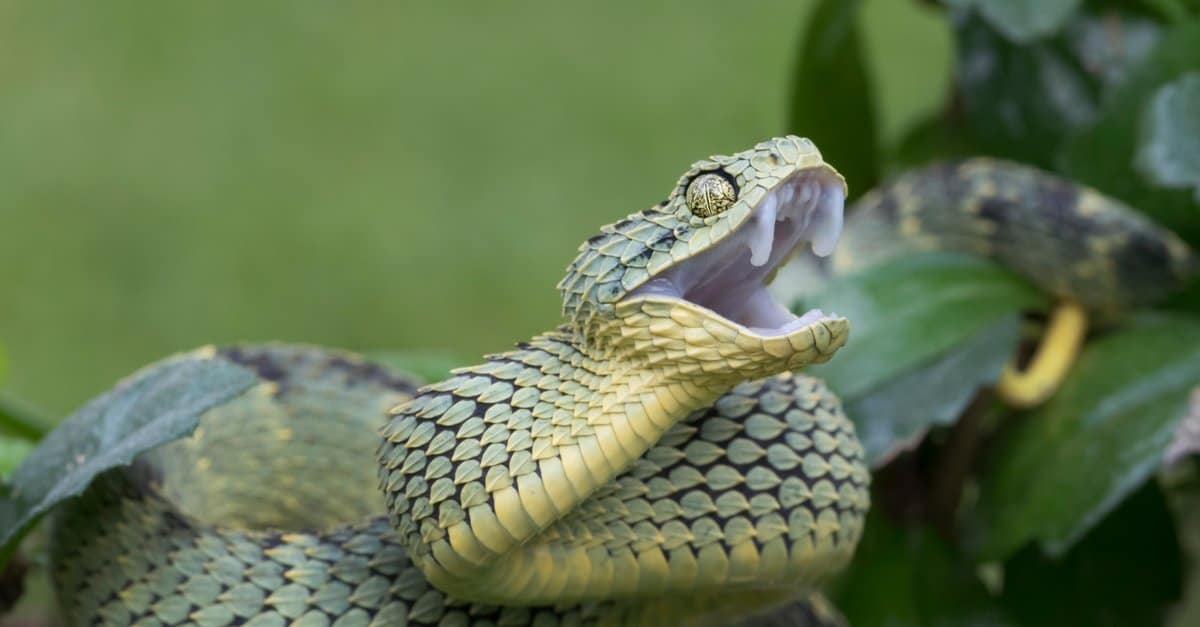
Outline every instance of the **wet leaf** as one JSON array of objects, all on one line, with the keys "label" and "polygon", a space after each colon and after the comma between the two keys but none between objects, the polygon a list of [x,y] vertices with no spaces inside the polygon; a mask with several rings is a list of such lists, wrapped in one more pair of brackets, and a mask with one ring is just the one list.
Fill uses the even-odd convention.
[{"label": "wet leaf", "polygon": [[802,37],[798,65],[794,78],[789,119],[792,132],[808,137],[819,146],[826,161],[835,164],[848,182],[852,198],[872,188],[879,180],[878,136],[873,87],[865,61],[857,21],[861,0],[822,0],[812,14]]},{"label": "wet leaf", "polygon": [[1183,187],[1192,189],[1197,203],[1200,203],[1200,72],[1190,72],[1158,89],[1147,104],[1143,117],[1140,143],[1137,155],[1137,168],[1148,180],[1163,187]]},{"label": "wet leaf", "polygon": [[1014,314],[1008,315],[922,366],[898,376],[870,391],[845,403],[846,414],[853,420],[871,466],[877,468],[887,464],[897,454],[918,444],[930,427],[953,424],[980,388],[994,383],[1013,354],[1019,341],[1019,318]]},{"label": "wet leaf", "polygon": [[1188,394],[1200,378],[1200,318],[1181,315],[1142,314],[1114,333],[1088,344],[1058,394],[1045,405],[1024,417],[993,452],[993,464],[982,474],[978,515],[980,553],[986,558],[1002,558],[1029,542],[1038,542],[1050,555],[1061,555],[1159,468],[1165,451],[1186,408]]},{"label": "wet leaf", "polygon": [[233,398],[256,383],[259,379],[250,371],[225,360],[213,358],[213,351],[204,349],[166,360],[137,373],[71,415],[30,453],[12,474],[10,494],[0,500],[0,542],[4,543],[2,558],[7,560],[22,536],[41,516],[61,501],[80,494],[98,474],[111,468],[128,464],[140,453],[190,433],[203,412]]},{"label": "wet leaf", "polygon": [[835,359],[826,364],[808,369],[808,373],[825,378],[843,399],[857,399],[900,375],[926,363],[1016,312],[1045,305],[1045,297],[1022,279],[991,262],[970,256],[946,253],[915,253],[857,273],[835,278],[804,301],[805,308],[815,306],[844,315],[853,322],[850,339]]},{"label": "wet leaf", "polygon": [[948,5],[958,7],[973,7],[988,23],[1012,42],[1023,44],[1051,35],[1059,31],[1082,4],[1082,0],[947,0]]}]

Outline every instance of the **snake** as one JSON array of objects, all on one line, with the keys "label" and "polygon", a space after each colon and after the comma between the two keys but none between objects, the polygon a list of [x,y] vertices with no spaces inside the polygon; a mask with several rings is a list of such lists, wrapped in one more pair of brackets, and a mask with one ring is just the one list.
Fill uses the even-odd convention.
[{"label": "snake", "polygon": [[839,624],[840,618],[818,590],[851,562],[870,508],[870,473],[853,426],[833,390],[799,369],[831,359],[849,337],[850,321],[816,308],[797,315],[781,305],[769,284],[796,266],[819,278],[886,261],[903,249],[950,248],[989,256],[1017,269],[1046,290],[1100,312],[1160,298],[1186,281],[1193,263],[1185,243],[1117,202],[1047,173],[990,159],[924,167],[864,196],[843,220],[847,183],[810,140],[788,135],[693,163],[663,201],[609,225],[584,242],[560,282],[561,325],[429,385],[345,351],[276,343],[200,349],[189,357],[227,361],[252,369],[262,383],[202,415],[194,434],[138,456],[131,465],[106,472],[54,514],[50,536],[52,577],[67,624],[144,625],[415,625],[461,626]]}]

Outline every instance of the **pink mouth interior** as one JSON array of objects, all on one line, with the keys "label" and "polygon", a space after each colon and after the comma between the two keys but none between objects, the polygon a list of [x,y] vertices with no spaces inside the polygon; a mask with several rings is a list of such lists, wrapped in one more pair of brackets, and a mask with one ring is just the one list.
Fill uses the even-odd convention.
[{"label": "pink mouth interior", "polygon": [[641,295],[661,295],[683,299],[706,308],[761,335],[786,335],[818,320],[825,315],[815,308],[798,317],[773,299],[766,288],[765,279],[803,241],[811,242],[813,253],[823,257],[831,254],[842,230],[844,193],[842,183],[818,172],[802,171],[777,185],[753,210],[753,214],[732,233],[708,249],[663,271],[632,291],[626,298]]}]

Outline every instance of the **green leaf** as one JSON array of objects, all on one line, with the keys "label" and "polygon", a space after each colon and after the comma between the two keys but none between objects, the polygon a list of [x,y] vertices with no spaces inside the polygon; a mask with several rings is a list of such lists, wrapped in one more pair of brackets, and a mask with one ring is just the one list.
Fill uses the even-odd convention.
[{"label": "green leaf", "polygon": [[51,422],[38,411],[34,409],[26,403],[0,391],[0,433],[16,436],[35,441],[40,440],[50,429]]},{"label": "green leaf", "polygon": [[1148,180],[1165,187],[1192,187],[1196,200],[1200,204],[1200,72],[1191,72],[1157,90],[1146,107],[1142,123],[1142,135],[1137,155],[1137,168]]},{"label": "green leaf", "polygon": [[989,596],[984,586],[958,554],[929,529],[899,527],[874,508],[869,516],[864,535],[856,551],[855,561],[842,580],[834,588],[832,597],[854,627],[956,627],[964,625],[993,626],[1008,624],[1001,609]]},{"label": "green leaf", "polygon": [[866,394],[846,402],[846,414],[853,420],[871,466],[878,468],[890,462],[895,455],[916,445],[931,426],[953,424],[981,387],[994,383],[1014,353],[1019,340],[1019,318],[1015,315],[1008,315],[919,368],[902,374]]},{"label": "green leaf", "polygon": [[1195,0],[1141,0],[1141,4],[1158,13],[1161,17],[1170,22],[1180,22],[1186,20],[1190,13],[1194,14],[1200,11],[1200,3]]},{"label": "green leaf", "polygon": [[1032,627],[1070,625],[1162,625],[1168,613],[1180,598],[1184,568],[1175,525],[1161,490],[1151,481],[1133,494],[1089,532],[1060,559],[1048,558],[1035,547],[1027,547],[1005,563],[1002,603],[1017,623]]},{"label": "green leaf", "polygon": [[856,19],[862,0],[822,0],[813,12],[802,37],[798,66],[794,76],[790,115],[791,130],[814,141],[819,146],[826,161],[835,165],[848,182],[852,198],[874,187],[879,179],[879,145],[873,87],[866,65]]},{"label": "green leaf", "polygon": [[1029,541],[1038,541],[1051,555],[1060,555],[1158,469],[1176,427],[1186,410],[1188,393],[1200,378],[1200,318],[1181,315],[1146,314],[1136,317],[1118,331],[1088,344],[1059,392],[1044,406],[1028,414],[994,450],[994,463],[982,474],[977,523],[982,556],[1001,559]]},{"label": "green leaf", "polygon": [[965,255],[946,253],[915,253],[860,272],[835,278],[794,309],[816,306],[845,316],[852,321],[851,338],[835,359],[826,364],[808,369],[809,373],[825,378],[844,400],[859,398],[901,374],[918,367],[1017,312],[1045,305],[1045,296],[1019,277],[989,261]]},{"label": "green leaf", "polygon": [[214,359],[212,349],[203,349],[165,360],[149,367],[118,384],[115,388],[90,402],[69,417],[31,452],[12,474],[10,495],[0,500],[0,541],[4,544],[0,558],[6,561],[23,535],[39,517],[61,501],[80,494],[100,472],[129,463],[140,453],[188,434],[195,428],[199,416],[207,410],[231,399],[255,384],[258,379],[253,372],[223,359]]},{"label": "green leaf", "polygon": [[4,437],[0,437],[0,478],[7,479],[23,460],[34,448],[35,444],[27,440]]},{"label": "green leaf", "polygon": [[1200,206],[1193,195],[1184,190],[1163,187],[1146,178],[1134,165],[1143,114],[1152,95],[1163,86],[1200,69],[1200,20],[1194,20],[1168,28],[1152,52],[1131,72],[1125,82],[1113,91],[1099,116],[1088,126],[1080,130],[1065,143],[1059,160],[1062,169],[1068,176],[1118,198],[1148,214],[1195,246],[1200,244],[1200,219],[1196,218]]},{"label": "green leaf", "polygon": [[1015,43],[1028,43],[1036,39],[1048,36],[1058,32],[1081,5],[1083,0],[947,0],[948,5],[960,7],[973,7],[995,28]]},{"label": "green leaf", "polygon": [[431,350],[405,350],[403,351],[376,351],[365,354],[369,359],[389,368],[397,371],[409,373],[427,382],[439,381],[447,378],[453,368],[469,365],[469,362],[449,351]]}]

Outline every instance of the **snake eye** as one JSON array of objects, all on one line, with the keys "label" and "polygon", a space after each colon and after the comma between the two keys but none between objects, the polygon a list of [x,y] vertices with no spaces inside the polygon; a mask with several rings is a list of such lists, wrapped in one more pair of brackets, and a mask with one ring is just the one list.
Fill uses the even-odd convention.
[{"label": "snake eye", "polygon": [[723,176],[711,172],[697,176],[690,181],[686,190],[686,203],[690,211],[698,217],[709,217],[722,213],[735,203],[737,195],[737,191],[733,182]]}]

